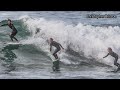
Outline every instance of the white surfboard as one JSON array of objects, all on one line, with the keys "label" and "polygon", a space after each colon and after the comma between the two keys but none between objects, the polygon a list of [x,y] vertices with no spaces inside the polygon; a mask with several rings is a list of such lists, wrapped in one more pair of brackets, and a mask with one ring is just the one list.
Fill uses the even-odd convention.
[{"label": "white surfboard", "polygon": [[49,55],[51,59],[53,62],[56,61],[58,60],[56,59],[55,58],[52,54],[51,52],[50,55]]},{"label": "white surfboard", "polygon": [[53,55],[53,54],[56,49],[55,47],[52,47],[52,49],[50,53],[49,54],[50,57],[53,62],[59,60],[60,60],[60,58],[56,59],[55,58]]},{"label": "white surfboard", "polygon": [[19,42],[5,42],[4,44],[13,45],[17,45],[22,43]]}]

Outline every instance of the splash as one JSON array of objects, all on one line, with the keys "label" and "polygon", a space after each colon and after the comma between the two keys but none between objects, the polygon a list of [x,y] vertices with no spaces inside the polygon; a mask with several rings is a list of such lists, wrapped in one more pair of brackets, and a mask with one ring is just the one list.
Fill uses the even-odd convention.
[{"label": "splash", "polygon": [[[85,57],[90,58],[94,58],[100,62],[103,62],[108,64],[112,64],[113,60],[112,59],[114,58],[110,57],[109,57],[103,60],[102,57],[107,54],[107,48],[110,47],[117,53],[119,54],[120,52],[120,30],[119,26],[115,26],[113,27],[111,26],[107,27],[103,27],[97,26],[97,27],[89,25],[85,25],[81,23],[78,23],[76,26],[71,24],[67,24],[67,23],[63,21],[51,20],[47,20],[44,18],[34,18],[27,17],[27,20],[26,18],[22,18],[22,20],[24,23],[25,26],[26,24],[28,29],[30,33],[31,31],[31,36],[30,36],[28,41],[32,43],[37,44],[38,47],[43,48],[45,47],[47,49],[48,45],[46,42],[50,37],[54,38],[54,40],[60,43],[67,49],[68,46],[73,50],[79,53],[83,52]],[[40,32],[37,34],[35,34],[37,28],[40,28]]]}]

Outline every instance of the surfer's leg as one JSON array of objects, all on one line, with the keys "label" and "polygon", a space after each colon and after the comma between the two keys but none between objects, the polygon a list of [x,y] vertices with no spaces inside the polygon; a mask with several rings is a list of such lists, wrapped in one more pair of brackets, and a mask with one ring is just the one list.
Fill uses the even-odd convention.
[{"label": "surfer's leg", "polygon": [[57,58],[58,60],[58,55],[57,54],[53,54],[56,60]]},{"label": "surfer's leg", "polygon": [[120,65],[118,62],[117,64],[118,58],[115,58],[114,62],[114,66],[115,64],[118,68]]},{"label": "surfer's leg", "polygon": [[17,41],[18,41],[15,37],[15,35],[18,33],[13,31],[12,34],[13,38]]},{"label": "surfer's leg", "polygon": [[57,54],[53,54],[53,56],[56,58],[54,59],[58,59],[58,58]]},{"label": "surfer's leg", "polygon": [[57,48],[53,54],[53,55],[57,60],[58,58],[57,52],[61,50]]},{"label": "surfer's leg", "polygon": [[58,55],[56,53],[55,55],[56,59],[58,59]]},{"label": "surfer's leg", "polygon": [[17,41],[18,41],[14,36],[13,38]]},{"label": "surfer's leg", "polygon": [[118,67],[115,71],[116,72],[120,70],[120,64],[118,62],[117,64],[118,58],[115,58],[114,63],[114,65]]},{"label": "surfer's leg", "polygon": [[11,33],[10,37],[13,42],[13,37]]}]

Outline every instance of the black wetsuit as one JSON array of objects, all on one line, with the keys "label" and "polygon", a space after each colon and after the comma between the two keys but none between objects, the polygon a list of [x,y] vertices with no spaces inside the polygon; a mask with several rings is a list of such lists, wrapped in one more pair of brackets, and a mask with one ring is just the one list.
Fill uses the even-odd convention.
[{"label": "black wetsuit", "polygon": [[[56,46],[56,50],[54,51],[53,56],[56,58],[54,59],[58,59],[57,52],[61,50],[61,47],[64,48],[61,46],[62,45],[54,41],[53,40],[50,44],[50,52],[53,45],[55,48]],[[52,66],[53,71],[59,71],[60,67],[59,69],[59,60],[53,62],[53,68]]]},{"label": "black wetsuit", "polygon": [[110,55],[115,58],[114,62],[114,66],[115,64],[118,68],[120,64],[116,62],[118,61],[118,55],[116,53],[112,52],[110,53],[108,53],[104,58],[108,56],[109,55]]},{"label": "black wetsuit", "polygon": [[40,31],[39,27],[38,30],[37,28],[35,34],[39,33]]},{"label": "black wetsuit", "polygon": [[17,41],[18,41],[15,37],[16,33],[17,35],[17,30],[14,26],[13,24],[9,24],[11,25],[6,24],[0,26],[6,26],[7,25],[12,29],[13,30],[10,36],[10,37],[13,42],[13,38]]},{"label": "black wetsuit", "polygon": [[53,56],[57,59],[58,59],[57,52],[61,50],[60,45],[62,48],[61,44],[58,43],[54,41],[52,41],[52,43],[50,45],[50,52],[52,47],[52,46],[56,47],[56,49],[53,54]]}]

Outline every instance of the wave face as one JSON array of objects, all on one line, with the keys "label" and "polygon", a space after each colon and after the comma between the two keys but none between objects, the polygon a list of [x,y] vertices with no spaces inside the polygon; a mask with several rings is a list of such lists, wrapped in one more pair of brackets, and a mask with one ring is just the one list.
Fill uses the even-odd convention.
[{"label": "wave face", "polygon": [[[106,55],[108,53],[106,48],[111,47],[120,57],[120,28],[118,24],[117,26],[114,19],[113,22],[113,26],[110,21],[105,21],[105,22],[110,25],[104,26],[102,26],[102,21],[97,25],[92,25],[95,23],[91,23],[88,19],[88,23],[86,22],[87,18],[83,24],[82,14],[84,17],[87,12],[75,12],[73,15],[73,12],[61,12],[58,14],[54,12],[41,12],[43,13],[36,12],[37,14],[32,13],[28,12],[29,13],[22,12],[22,14],[19,12],[18,16],[14,17],[15,18],[11,17],[15,15],[15,14],[8,12],[9,13],[2,12],[3,16],[10,17],[14,18],[13,19],[13,23],[17,29],[19,34],[15,35],[22,44],[21,45],[17,45],[3,44],[3,42],[10,42],[10,39],[8,35],[11,31],[8,27],[0,27],[0,44],[1,42],[0,48],[1,52],[0,56],[2,65],[1,64],[1,68],[4,70],[6,67],[10,71],[15,71],[22,70],[23,68],[23,72],[26,72],[26,68],[27,69],[39,70],[40,68],[45,69],[47,69],[51,67],[52,63],[49,54],[50,56],[49,47],[49,38],[53,38],[53,39],[61,44],[65,49],[64,51],[61,51],[57,54],[60,58],[61,64],[63,68],[76,68],[91,67],[97,68],[98,67],[110,67],[110,66],[114,67],[113,63],[114,59],[110,56],[104,59],[102,57]],[[1,24],[7,23],[6,22],[6,20],[2,20]],[[40,31],[36,35],[36,31],[39,27]],[[48,16],[42,17],[46,14],[48,14]],[[82,16],[78,17],[76,17],[80,14]],[[96,22],[97,19],[94,19],[94,22]],[[35,66],[38,69],[34,69]],[[119,17],[119,13],[117,12],[117,13]],[[73,20],[73,22],[71,21],[69,20]],[[104,14],[103,12],[100,13]],[[65,17],[68,16],[68,18]],[[96,13],[98,12],[93,12]],[[59,16],[62,15],[64,16]],[[58,17],[60,18],[55,18]]]},{"label": "wave face", "polygon": [[[106,64],[113,63],[109,59],[113,59],[108,57],[108,60],[107,59],[103,61],[102,58],[103,56],[107,54],[107,48],[110,47],[117,53],[119,54],[120,52],[119,48],[120,44],[119,42],[120,34],[119,26],[113,26],[115,27],[110,26],[106,27],[95,26],[89,25],[85,25],[81,23],[78,23],[76,26],[71,24],[68,24],[63,21],[57,21],[51,20],[49,21],[43,18],[37,19],[32,19],[28,17],[27,20],[24,17],[22,20],[25,25],[27,25],[27,27],[29,31],[31,34],[28,41],[31,43],[37,44],[35,45],[40,48],[42,48],[41,47],[47,50],[48,48],[47,49],[48,44],[44,42],[47,42],[45,41],[52,37],[56,41],[57,41],[63,45],[66,49],[67,50],[68,48],[71,49],[76,52],[80,55],[84,55],[84,57],[89,58],[93,58],[99,61],[99,62],[108,63]],[[37,35],[35,34],[36,28],[40,28],[41,29],[39,33]],[[32,39],[33,41],[33,42],[31,41]]]}]

